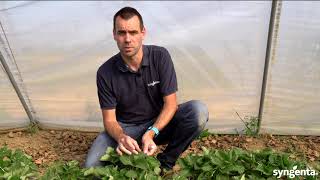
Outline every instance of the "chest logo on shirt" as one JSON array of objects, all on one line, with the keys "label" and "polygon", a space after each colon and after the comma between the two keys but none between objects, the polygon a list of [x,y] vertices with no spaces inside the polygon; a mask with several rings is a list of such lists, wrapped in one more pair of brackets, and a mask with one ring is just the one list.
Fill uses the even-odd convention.
[{"label": "chest logo on shirt", "polygon": [[154,81],[151,83],[146,84],[149,86],[154,86],[159,83],[161,82],[159,81]]}]

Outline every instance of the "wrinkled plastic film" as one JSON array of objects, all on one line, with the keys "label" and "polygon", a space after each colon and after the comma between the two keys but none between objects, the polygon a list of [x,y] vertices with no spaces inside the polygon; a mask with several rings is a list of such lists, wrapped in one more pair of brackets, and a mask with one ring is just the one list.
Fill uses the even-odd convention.
[{"label": "wrinkled plastic film", "polygon": [[320,105],[319,99],[320,93],[320,60],[320,43],[319,39],[320,21],[319,3],[314,1],[304,2],[290,2],[284,1],[282,6],[277,47],[275,53],[275,58],[270,62],[266,94],[265,105],[262,122],[261,132],[279,134],[312,135],[320,135],[320,126],[319,119],[320,113],[319,109]]},{"label": "wrinkled plastic film", "polygon": [[259,103],[270,12],[272,2],[126,2],[52,2],[40,2],[0,12],[2,22],[8,32],[7,36],[14,51],[16,61],[18,65],[31,102],[39,122],[44,126],[84,128],[84,129],[103,128],[102,119],[96,92],[95,77],[97,68],[118,51],[112,36],[112,19],[115,12],[125,6],[132,6],[138,9],[142,14],[147,31],[146,44],[154,44],[166,47],[171,54],[177,74],[179,88],[178,95],[179,103],[194,99],[202,100],[208,106],[210,117],[207,127],[212,131],[226,133],[235,133],[243,129],[243,124],[235,112],[243,116],[258,116]]}]

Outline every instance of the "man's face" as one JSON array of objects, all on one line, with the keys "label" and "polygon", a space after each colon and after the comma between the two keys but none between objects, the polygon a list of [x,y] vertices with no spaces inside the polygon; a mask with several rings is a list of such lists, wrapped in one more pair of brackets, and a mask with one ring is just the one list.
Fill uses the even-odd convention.
[{"label": "man's face", "polygon": [[142,41],[144,40],[145,32],[145,31],[144,27],[141,31],[140,26],[140,22],[138,17],[137,16],[133,16],[133,17],[127,20],[123,19],[119,16],[117,16],[115,24],[115,28],[113,32],[114,39],[117,43],[117,45],[122,55],[128,58],[134,57],[139,51],[142,45]]}]

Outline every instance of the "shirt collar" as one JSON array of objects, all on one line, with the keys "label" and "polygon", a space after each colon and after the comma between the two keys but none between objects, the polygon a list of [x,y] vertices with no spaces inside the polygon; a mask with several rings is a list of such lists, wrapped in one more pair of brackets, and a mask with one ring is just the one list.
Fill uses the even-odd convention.
[{"label": "shirt collar", "polygon": [[150,61],[149,58],[149,50],[144,44],[142,48],[143,48],[143,53],[142,66],[149,66]]},{"label": "shirt collar", "polygon": [[129,71],[128,70],[128,67],[127,66],[122,58],[120,53],[119,53],[115,56],[119,57],[117,59],[116,65],[120,71],[125,72]]},{"label": "shirt collar", "polygon": [[[118,59],[116,63],[117,66],[120,71],[125,72],[129,71],[128,67],[125,63],[121,56],[120,52],[116,55],[118,58]],[[149,52],[148,48],[144,45],[142,46],[143,50],[143,58],[141,64],[142,62],[141,66],[149,66],[149,60],[148,56]]]}]

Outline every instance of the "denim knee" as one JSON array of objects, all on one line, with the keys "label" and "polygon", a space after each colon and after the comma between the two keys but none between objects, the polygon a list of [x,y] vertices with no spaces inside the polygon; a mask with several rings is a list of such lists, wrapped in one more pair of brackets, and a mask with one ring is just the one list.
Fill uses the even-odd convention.
[{"label": "denim knee", "polygon": [[188,102],[188,104],[191,108],[192,115],[196,118],[192,118],[196,121],[194,122],[197,126],[199,131],[202,131],[204,128],[209,118],[209,114],[207,106],[205,104],[198,100],[192,100]]},{"label": "denim knee", "polygon": [[101,132],[94,141],[90,148],[84,165],[86,168],[99,166],[103,166],[104,164],[104,162],[100,161],[101,156],[105,154],[105,152],[108,147],[112,147],[115,148],[117,144],[115,140],[104,131],[105,132]]}]

